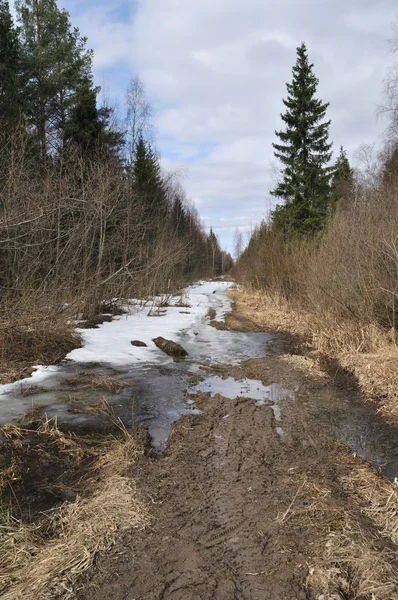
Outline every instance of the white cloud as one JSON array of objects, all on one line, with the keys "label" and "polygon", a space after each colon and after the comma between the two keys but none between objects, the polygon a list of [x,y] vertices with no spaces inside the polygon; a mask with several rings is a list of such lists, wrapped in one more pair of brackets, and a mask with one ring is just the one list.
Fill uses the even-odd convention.
[{"label": "white cloud", "polygon": [[[383,127],[376,119],[375,109],[381,100],[382,81],[391,58],[388,54],[388,40],[396,13],[396,3],[392,0],[289,0],[203,0],[195,2],[180,0],[137,0],[110,5],[94,3],[77,5],[75,0],[69,0],[70,10],[95,51],[97,72],[122,65],[140,75],[157,107],[157,122],[160,149],[164,157],[164,166],[173,169],[188,169],[184,182],[188,195],[193,198],[201,213],[222,235],[222,239],[230,241],[230,232],[226,237],[224,227],[234,227],[233,219],[238,215],[248,223],[259,219],[268,209],[268,190],[271,184],[269,169],[275,130],[281,127],[279,114],[283,109],[282,98],[286,93],[285,83],[291,79],[291,68],[295,61],[295,47],[305,40],[320,81],[319,94],[324,101],[330,101],[329,116],[332,120],[331,135],[337,151],[342,143],[351,154],[360,143],[374,141]],[[121,7],[131,16],[122,20],[116,16]],[[220,220],[223,216],[229,220],[227,225]]]}]

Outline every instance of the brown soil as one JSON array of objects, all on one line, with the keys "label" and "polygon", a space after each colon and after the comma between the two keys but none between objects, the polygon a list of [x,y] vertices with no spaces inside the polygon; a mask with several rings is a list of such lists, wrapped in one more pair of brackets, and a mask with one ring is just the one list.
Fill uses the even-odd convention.
[{"label": "brown soil", "polygon": [[24,416],[24,423],[22,427],[7,425],[1,430],[5,440],[0,443],[0,509],[6,507],[10,515],[24,523],[29,523],[41,518],[44,511],[53,509],[67,501],[73,501],[77,495],[83,494],[87,486],[87,476],[99,454],[111,442],[111,438],[78,437],[62,433],[51,421],[44,429],[42,419],[33,414]]},{"label": "brown soil", "polygon": [[[293,402],[283,415],[283,438],[278,435],[272,409],[266,406],[256,407],[255,401],[241,398],[229,400],[219,396],[198,395],[196,405],[203,410],[203,415],[183,417],[173,428],[166,456],[156,460],[142,453],[134,471],[137,488],[150,508],[151,528],[142,531],[126,532],[109,554],[100,557],[95,571],[82,582],[78,600],[159,600],[233,600],[353,599],[371,600],[371,592],[362,593],[364,576],[356,561],[358,556],[397,555],[398,545],[384,534],[385,524],[367,496],[365,501],[349,482],[353,472],[364,468],[372,489],[378,487],[380,478],[347,448],[333,440],[312,420],[303,407]],[[276,381],[282,385],[303,387],[313,394],[334,382],[319,360],[292,352],[279,356],[275,353],[265,358],[248,360],[238,367],[219,367],[220,375],[260,379],[265,385]],[[395,558],[390,564],[392,580],[377,581],[367,566],[364,570],[378,588],[377,600],[398,598],[397,567]],[[258,331],[261,326],[246,316],[235,312],[227,321],[227,327]],[[331,551],[330,535],[336,541],[344,538],[346,544],[336,559]],[[295,342],[295,338],[282,335],[276,341],[280,348]],[[360,545],[349,536],[360,536]],[[355,557],[351,556],[354,548],[361,548]],[[385,584],[388,596],[381,594]],[[391,495],[397,495],[391,485]]]},{"label": "brown soil", "polygon": [[79,327],[83,329],[92,329],[97,328],[102,324],[105,322],[111,322],[113,319],[112,315],[100,314],[89,318],[79,324]]},{"label": "brown soil", "polygon": [[[59,537],[56,553],[45,545],[46,581],[52,582],[45,592],[31,593],[29,599],[63,598],[82,600],[350,600],[398,600],[398,487],[385,481],[348,449],[334,440],[307,413],[302,403],[291,401],[282,413],[282,423],[276,422],[270,406],[256,406],[255,400],[239,398],[231,400],[199,394],[195,403],[204,413],[183,417],[173,427],[166,455],[155,459],[150,451],[147,432],[142,428],[135,429],[129,442],[134,446],[134,458],[123,471],[123,484],[128,481],[123,503],[115,508],[111,525],[105,527],[112,540],[97,545],[90,542],[90,560],[83,569],[72,567],[71,558],[57,567],[66,547],[74,554],[76,545],[67,546],[68,536],[79,524],[84,538],[99,535],[87,521],[87,515]],[[31,413],[19,427],[7,426],[3,429],[4,440],[0,445],[0,484],[3,512],[9,511],[24,522],[41,522],[41,511],[61,505],[73,507],[95,491],[101,478],[109,478],[118,469],[115,460],[99,461],[103,453],[114,447],[112,439],[77,438],[39,420],[39,414]],[[225,365],[211,368],[218,375],[258,379],[266,385],[274,383],[315,395],[327,386],[344,386],[348,393],[355,383],[352,377],[345,377],[340,365],[309,352],[301,332],[277,326],[277,313],[273,314],[276,334],[268,357],[247,360],[237,366]],[[227,320],[226,327],[246,331],[269,330],[264,313],[259,319],[254,308],[248,312],[239,303]],[[114,488],[111,478],[100,501],[107,515],[106,499]],[[101,387],[105,382],[84,378],[73,383]],[[134,521],[125,513],[130,502],[140,519]],[[89,512],[96,523],[100,506]],[[8,586],[10,599],[28,596],[14,593]],[[278,435],[277,426],[283,426],[284,436]]]},{"label": "brown soil", "polygon": [[362,528],[368,526],[357,503],[347,495],[340,483],[357,459],[308,424],[304,415],[291,414],[284,421],[285,437],[280,439],[274,428],[272,411],[266,407],[256,408],[252,400],[229,401],[219,396],[213,399],[202,398],[203,417],[185,417],[174,427],[167,456],[161,460],[143,459],[135,472],[136,482],[151,508],[151,529],[124,536],[111,554],[99,561],[98,570],[84,586],[79,600],[126,599],[212,599],[273,600],[313,598],[305,584],[309,569],[322,553],[325,539],[330,530],[337,531],[343,526],[346,511],[350,510]]}]

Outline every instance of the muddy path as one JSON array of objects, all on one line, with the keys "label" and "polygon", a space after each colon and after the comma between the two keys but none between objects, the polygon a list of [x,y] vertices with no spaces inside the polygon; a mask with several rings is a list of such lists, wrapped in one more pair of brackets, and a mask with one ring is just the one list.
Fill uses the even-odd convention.
[{"label": "muddy path", "polygon": [[[234,365],[212,364],[213,382],[231,379],[244,385],[235,398],[225,397],[211,388],[205,394],[196,387],[195,406],[203,413],[182,416],[172,427],[166,453],[158,458],[144,444],[133,473],[139,492],[150,508],[150,527],[142,531],[125,532],[109,554],[98,557],[96,568],[82,581],[78,595],[79,600],[227,599],[251,600],[262,599],[279,600],[333,598],[372,598],[371,592],[360,595],[360,578],[346,555],[341,562],[350,565],[344,577],[329,557],[330,572],[339,573],[336,595],[322,595],[324,591],[310,580],[325,551],[330,535],[340,536],[345,527],[362,534],[360,539],[375,540],[376,553],[390,552],[392,569],[397,567],[398,547],[367,514],[365,508],[369,503],[345,484],[358,469],[368,469],[375,482],[382,478],[369,468],[353,450],[360,441],[376,468],[388,466],[391,477],[396,471],[395,433],[387,429],[373,441],[366,428],[375,415],[367,411],[355,434],[343,444],[339,441],[345,428],[338,425],[349,399],[354,403],[350,419],[354,424],[362,407],[353,381],[341,381],[318,365],[307,365],[306,357],[295,352],[295,340],[276,335],[266,356],[247,360]],[[235,312],[227,321],[227,328],[259,332],[258,326]],[[247,388],[247,380],[257,381],[262,386],[279,385],[274,397],[270,393],[263,402],[256,400],[255,388]],[[380,594],[376,598],[397,598],[398,586],[393,580],[386,597]],[[313,398],[322,399],[323,410],[314,411]]]}]

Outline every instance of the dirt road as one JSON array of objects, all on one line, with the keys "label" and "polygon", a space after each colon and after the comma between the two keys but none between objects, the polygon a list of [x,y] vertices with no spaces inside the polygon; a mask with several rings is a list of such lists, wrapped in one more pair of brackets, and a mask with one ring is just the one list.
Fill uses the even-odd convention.
[{"label": "dirt road", "polygon": [[[162,599],[185,600],[253,600],[333,599],[391,600],[398,597],[397,574],[398,539],[387,532],[383,520],[372,511],[381,496],[367,496],[362,482],[370,482],[373,490],[384,490],[387,484],[346,447],[333,440],[306,411],[305,406],[292,402],[283,414],[283,436],[276,429],[275,415],[270,406],[257,406],[254,400],[241,398],[231,399],[199,395],[196,402],[203,415],[182,417],[173,427],[166,456],[153,459],[145,446],[132,474],[140,494],[150,508],[151,525],[147,530],[126,532],[108,555],[99,557],[96,568],[83,582],[78,596],[79,600],[153,600]],[[277,381],[304,388],[312,395],[334,385],[328,375],[299,355],[280,356],[276,352],[268,357],[246,361],[239,369],[239,376],[255,377],[267,384]],[[228,325],[255,330],[256,324],[235,313]],[[283,336],[276,339],[275,348],[285,347],[288,342]],[[219,370],[225,376],[237,370],[227,366]],[[361,484],[351,484],[360,472]]]}]

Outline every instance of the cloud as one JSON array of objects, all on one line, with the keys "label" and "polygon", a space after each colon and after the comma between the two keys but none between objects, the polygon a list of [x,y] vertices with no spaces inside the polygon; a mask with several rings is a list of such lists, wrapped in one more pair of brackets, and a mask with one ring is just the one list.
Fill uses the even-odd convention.
[{"label": "cloud", "polygon": [[375,117],[376,107],[382,100],[382,82],[392,58],[388,53],[388,40],[396,13],[396,3],[392,0],[321,0],[245,0],[201,0],[197,2],[178,0],[139,0],[109,4],[92,0],[80,3],[70,0],[67,7],[94,49],[97,75],[108,74],[117,93],[121,94],[121,73],[125,73],[125,87],[130,72],[140,75],[157,110],[158,143],[165,167],[186,173],[183,182],[189,196],[193,198],[202,216],[218,231],[223,242],[230,245],[234,218],[243,218],[247,224],[257,221],[268,211],[270,199],[268,192],[272,184],[269,166],[273,158],[272,143],[275,139],[275,130],[281,127],[282,98],[286,95],[285,83],[290,80],[296,46],[305,40],[319,80],[319,96],[330,103],[328,115],[332,120],[331,135],[336,151],[344,144],[351,157],[360,143],[375,141],[384,127]]}]

